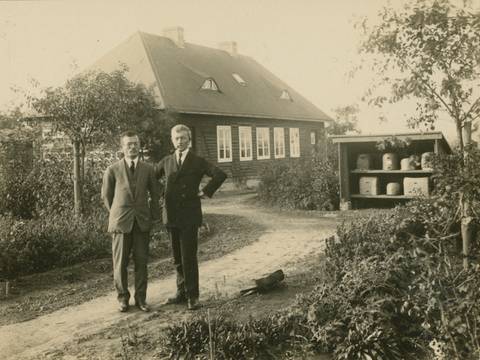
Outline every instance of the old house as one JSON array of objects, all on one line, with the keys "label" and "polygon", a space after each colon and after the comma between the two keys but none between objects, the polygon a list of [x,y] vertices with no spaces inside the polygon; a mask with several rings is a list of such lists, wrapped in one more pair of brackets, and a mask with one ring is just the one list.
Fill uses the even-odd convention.
[{"label": "old house", "polygon": [[324,135],[325,122],[332,121],[329,117],[301,95],[253,59],[238,53],[236,42],[224,42],[216,49],[185,42],[182,27],[165,29],[163,36],[138,32],[109,52],[91,67],[109,72],[124,64],[128,66],[130,80],[142,83],[154,91],[159,109],[174,114],[176,120],[189,126],[193,133],[192,146],[194,151],[216,163],[234,178],[250,179],[256,177],[259,171],[266,163],[310,156],[312,149]]}]

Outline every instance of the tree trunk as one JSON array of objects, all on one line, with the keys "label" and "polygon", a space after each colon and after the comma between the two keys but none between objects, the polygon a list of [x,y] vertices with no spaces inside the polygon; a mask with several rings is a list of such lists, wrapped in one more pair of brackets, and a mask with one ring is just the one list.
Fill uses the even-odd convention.
[{"label": "tree trunk", "polygon": [[[460,204],[462,212],[461,227],[462,244],[463,266],[466,271],[469,265],[470,246],[474,233],[473,229],[474,225],[472,214],[469,194],[462,194],[461,199],[461,204]],[[468,173],[469,165],[469,149],[471,142],[472,123],[469,121],[465,121],[463,129],[463,154],[464,166]],[[466,176],[470,176],[467,172]]]},{"label": "tree trunk", "polygon": [[80,145],[79,141],[73,141],[73,171],[74,193],[74,213],[75,217],[79,218],[82,214],[83,208],[82,190],[81,171],[81,156]]}]

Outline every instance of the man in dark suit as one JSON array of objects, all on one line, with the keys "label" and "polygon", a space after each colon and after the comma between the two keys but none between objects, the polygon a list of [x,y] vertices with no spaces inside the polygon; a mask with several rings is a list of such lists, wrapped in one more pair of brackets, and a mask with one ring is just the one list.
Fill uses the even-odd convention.
[{"label": "man in dark suit", "polygon": [[149,308],[146,302],[147,278],[147,266],[149,247],[149,232],[154,221],[160,218],[158,181],[155,177],[154,167],[138,159],[140,145],[139,136],[135,132],[129,131],[121,135],[121,142],[124,158],[109,166],[103,175],[102,198],[109,213],[108,231],[112,233],[112,248],[114,283],[117,291],[120,311],[124,312],[128,311],[130,294],[128,288],[128,274],[127,270],[130,254],[133,250],[133,257],[135,269],[135,305],[144,312],[148,312]]},{"label": "man in dark suit", "polygon": [[[164,195],[163,220],[169,232],[172,244],[173,255],[177,278],[177,290],[176,295],[168,300],[169,304],[187,303],[188,309],[193,310],[198,309],[199,287],[198,260],[197,261],[198,229],[202,222],[201,198],[212,197],[215,191],[219,188],[226,178],[226,174],[221,170],[195,154],[189,149],[191,138],[191,131],[187,126],[178,124],[171,129],[171,138],[175,149],[174,153],[163,158],[154,168],[158,177],[166,176],[166,185]],[[211,178],[207,184],[199,191],[201,180],[205,175]]]}]

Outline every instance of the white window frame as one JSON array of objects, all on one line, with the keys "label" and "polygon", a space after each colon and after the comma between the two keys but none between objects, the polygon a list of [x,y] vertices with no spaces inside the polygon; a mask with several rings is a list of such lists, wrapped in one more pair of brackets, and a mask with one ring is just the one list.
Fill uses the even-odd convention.
[{"label": "white window frame", "polygon": [[202,85],[201,89],[203,90],[219,92],[219,88],[217,84],[213,78],[207,78]]},{"label": "white window frame", "polygon": [[310,133],[310,144],[312,145],[316,145],[317,139],[316,140],[317,136],[317,132],[315,130],[311,130]]},{"label": "white window frame", "polygon": [[[252,127],[248,126],[240,126],[238,127],[239,131],[239,155],[240,161],[246,161],[253,160],[253,155],[252,132]],[[242,157],[242,150],[244,150],[246,155]]]},{"label": "white window frame", "polygon": [[295,158],[300,157],[300,137],[299,128],[289,128],[289,132],[290,152],[290,157],[291,157]]},{"label": "white window frame", "polygon": [[[217,156],[218,162],[232,162],[232,143],[231,130],[231,126],[222,126],[218,125],[217,128]],[[221,157],[221,149],[225,155],[228,151],[230,156]]]},{"label": "white window frame", "polygon": [[[267,127],[257,127],[256,130],[257,155],[257,159],[260,160],[266,159],[270,159],[270,135],[269,128]],[[260,157],[260,151],[259,151],[261,147],[262,151],[262,155]]]},{"label": "white window frame", "polygon": [[[276,159],[281,158],[285,158],[285,132],[283,127],[275,127],[274,130],[274,155]],[[281,150],[282,151],[277,151],[277,150]]]}]

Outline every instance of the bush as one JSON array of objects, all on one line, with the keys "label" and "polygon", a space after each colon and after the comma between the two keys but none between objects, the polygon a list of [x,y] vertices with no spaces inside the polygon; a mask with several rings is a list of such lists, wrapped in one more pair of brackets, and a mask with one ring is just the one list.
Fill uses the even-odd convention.
[{"label": "bush", "polygon": [[[26,219],[36,218],[41,216],[55,214],[70,217],[73,212],[73,196],[72,161],[63,155],[56,155],[52,154],[46,159],[35,162],[32,171],[18,171],[15,177],[11,176],[4,183],[2,194],[3,201],[0,205],[0,214]],[[106,169],[108,160],[100,160],[86,159],[84,182],[84,205],[85,213],[96,211],[103,206],[100,195],[103,171]]]},{"label": "bush", "polygon": [[[308,351],[333,353],[334,359],[351,360],[386,359],[425,359],[433,355],[429,344],[433,339],[443,344],[444,358],[459,360],[476,360],[480,354],[478,331],[480,325],[480,266],[476,265],[464,272],[456,243],[459,236],[456,204],[444,198],[414,200],[404,207],[362,218],[357,218],[354,223],[344,223],[338,227],[338,237],[329,239],[326,248],[326,282],[317,286],[312,292],[299,296],[293,306],[263,319],[257,319],[234,325],[226,318],[214,319],[214,334],[223,334],[224,340],[216,337],[215,358],[223,359],[273,358],[268,349],[290,348],[300,340]],[[207,358],[209,339],[208,324],[205,318],[171,326],[167,332],[165,346],[172,359],[185,354],[189,359],[200,354],[200,358]],[[258,347],[267,349],[263,354]]]},{"label": "bush", "polygon": [[314,153],[311,158],[306,158],[295,160],[288,162],[276,162],[266,167],[262,172],[260,176],[261,181],[258,190],[259,198],[267,204],[292,209],[317,210],[331,210],[338,209],[339,201],[339,189],[337,167],[336,161],[331,158],[319,153]]},{"label": "bush", "polygon": [[22,275],[49,270],[56,267],[67,266],[79,262],[108,256],[111,252],[111,240],[106,231],[106,225],[107,221],[105,213],[100,213],[77,220],[73,218],[54,214],[37,219],[27,220],[21,220],[8,216],[0,217],[0,278],[9,279]]}]

